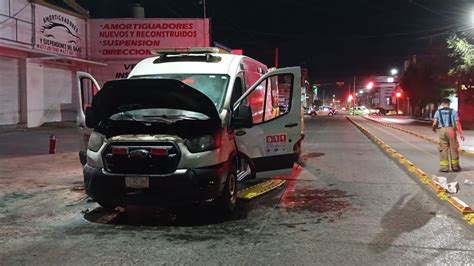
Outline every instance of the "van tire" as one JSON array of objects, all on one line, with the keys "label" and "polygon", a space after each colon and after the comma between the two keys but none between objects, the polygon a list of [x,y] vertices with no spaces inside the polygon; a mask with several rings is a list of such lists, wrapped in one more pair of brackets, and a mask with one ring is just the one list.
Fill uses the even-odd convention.
[{"label": "van tire", "polygon": [[115,211],[115,210],[118,205],[107,202],[99,201],[96,202],[105,210],[109,212]]},{"label": "van tire", "polygon": [[233,213],[236,204],[237,198],[237,170],[236,166],[233,161],[231,166],[228,172],[227,177],[221,196],[218,197],[216,201],[216,215],[226,217]]}]

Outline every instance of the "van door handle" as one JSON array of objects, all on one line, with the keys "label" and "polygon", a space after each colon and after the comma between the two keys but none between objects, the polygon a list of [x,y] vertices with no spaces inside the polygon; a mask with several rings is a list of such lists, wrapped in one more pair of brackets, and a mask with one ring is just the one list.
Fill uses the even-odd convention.
[{"label": "van door handle", "polygon": [[294,127],[298,125],[297,123],[293,123],[291,124],[286,124],[285,127],[288,128]]},{"label": "van door handle", "polygon": [[237,131],[235,133],[236,136],[242,136],[246,134],[246,132],[241,130]]}]

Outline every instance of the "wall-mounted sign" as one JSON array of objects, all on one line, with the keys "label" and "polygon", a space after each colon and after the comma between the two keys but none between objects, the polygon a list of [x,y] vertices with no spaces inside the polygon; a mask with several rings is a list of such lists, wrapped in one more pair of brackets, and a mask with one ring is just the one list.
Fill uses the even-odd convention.
[{"label": "wall-mounted sign", "polygon": [[91,58],[96,59],[141,59],[150,56],[152,49],[169,48],[204,47],[209,46],[209,19],[92,19],[90,23]]},{"label": "wall-mounted sign", "polygon": [[138,60],[126,60],[122,61],[122,60],[118,61],[112,60],[114,61],[102,61],[107,64],[107,67],[92,67],[92,73],[95,78],[99,83],[102,86],[105,82],[109,80],[127,78],[128,75],[138,62]]},{"label": "wall-mounted sign", "polygon": [[86,58],[86,20],[72,16],[40,5],[35,5],[35,49],[73,57]]}]

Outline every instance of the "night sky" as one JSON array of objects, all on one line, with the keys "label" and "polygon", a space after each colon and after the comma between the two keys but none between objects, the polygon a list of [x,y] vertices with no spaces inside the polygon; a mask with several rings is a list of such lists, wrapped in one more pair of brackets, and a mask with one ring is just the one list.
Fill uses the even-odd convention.
[{"label": "night sky", "polygon": [[[207,0],[207,16],[211,18],[212,39],[232,48],[242,48],[246,54],[273,67],[274,47],[280,47],[280,66],[304,66],[309,69],[312,80],[318,82],[339,79],[349,79],[352,75],[387,74],[392,67],[400,68],[404,59],[411,55],[423,52],[433,38],[445,38],[449,32],[469,31],[470,19],[469,13],[474,7],[474,1],[462,0],[333,0],[329,1],[317,0]],[[146,17],[203,17],[203,9],[198,0],[79,0],[78,2],[87,7],[91,12],[92,17],[126,17],[131,3],[138,2],[145,6]]]}]

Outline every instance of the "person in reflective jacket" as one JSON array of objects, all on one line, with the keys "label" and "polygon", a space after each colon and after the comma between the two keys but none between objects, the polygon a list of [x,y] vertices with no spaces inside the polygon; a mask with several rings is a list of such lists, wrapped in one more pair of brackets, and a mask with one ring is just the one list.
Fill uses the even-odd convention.
[{"label": "person in reflective jacket", "polygon": [[450,108],[451,101],[447,98],[442,100],[441,107],[435,113],[432,126],[434,131],[438,133],[440,160],[440,172],[449,172],[449,165],[451,164],[451,170],[458,173],[461,169],[459,161],[459,144],[457,138],[457,132],[463,142],[465,140],[464,135],[457,111]]}]

